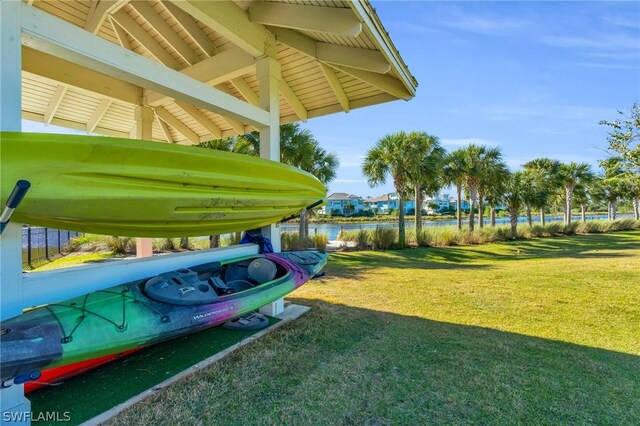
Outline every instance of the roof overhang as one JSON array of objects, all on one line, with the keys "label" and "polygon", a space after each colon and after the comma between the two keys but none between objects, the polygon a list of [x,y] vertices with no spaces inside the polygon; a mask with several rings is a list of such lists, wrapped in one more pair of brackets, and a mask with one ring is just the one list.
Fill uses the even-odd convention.
[{"label": "roof overhang", "polygon": [[274,59],[279,67],[280,122],[304,121],[311,118],[401,99],[408,100],[414,96],[417,85],[370,4],[366,0],[342,1],[319,0],[310,6],[301,0],[292,2],[230,1],[81,1],[49,2],[35,0],[23,2],[23,43],[22,109],[24,118],[102,134],[127,137],[135,130],[134,108],[139,105],[150,105],[155,111],[152,139],[182,143],[193,143],[250,131],[267,124],[268,115],[259,105],[258,60],[267,57]]}]

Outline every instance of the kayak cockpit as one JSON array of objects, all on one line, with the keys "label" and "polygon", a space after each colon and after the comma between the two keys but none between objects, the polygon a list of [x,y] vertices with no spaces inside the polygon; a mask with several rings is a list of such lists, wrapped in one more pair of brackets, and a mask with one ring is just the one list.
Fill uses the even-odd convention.
[{"label": "kayak cockpit", "polygon": [[270,282],[286,275],[288,270],[271,260],[263,257],[248,259],[223,265],[219,262],[213,262],[191,268],[184,268],[160,274],[146,281],[143,286],[143,292],[150,298],[159,302],[175,305],[197,305],[214,303],[222,297],[254,288],[262,284]]}]

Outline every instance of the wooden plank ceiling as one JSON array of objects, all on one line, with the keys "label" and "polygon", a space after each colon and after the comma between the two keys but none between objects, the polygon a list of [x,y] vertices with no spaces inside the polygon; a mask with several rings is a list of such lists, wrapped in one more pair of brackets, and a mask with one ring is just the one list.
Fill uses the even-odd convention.
[{"label": "wooden plank ceiling", "polygon": [[[281,122],[286,123],[400,99],[408,100],[413,96],[417,85],[385,32],[362,23],[352,3],[335,0],[291,0],[274,2],[237,1],[226,4],[243,19],[275,35],[275,51],[282,70],[280,89]],[[232,119],[179,102],[157,93],[151,93],[132,85],[24,47],[23,52],[22,102],[23,118],[110,136],[130,137],[135,127],[134,107],[144,102],[154,107],[156,114],[153,129],[153,140],[190,144],[254,130],[249,126]],[[242,46],[235,44],[170,1],[146,0],[127,1],[25,0],[29,4],[134,52],[208,83],[223,91],[257,106],[260,91],[256,74],[255,57]],[[370,4],[360,1],[373,22],[380,23]]]}]

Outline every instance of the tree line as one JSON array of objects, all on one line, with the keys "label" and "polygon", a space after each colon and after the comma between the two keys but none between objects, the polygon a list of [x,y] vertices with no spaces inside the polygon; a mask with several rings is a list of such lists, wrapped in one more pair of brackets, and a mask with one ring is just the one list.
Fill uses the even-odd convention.
[{"label": "tree line", "polygon": [[403,198],[414,197],[416,206],[415,223],[416,233],[420,232],[422,224],[421,201],[425,195],[435,195],[442,187],[452,186],[456,187],[457,227],[462,229],[462,212],[461,205],[463,192],[470,205],[468,216],[469,232],[474,232],[476,224],[475,211],[477,206],[478,214],[477,226],[483,228],[485,207],[489,207],[490,225],[495,226],[496,206],[505,204],[509,212],[512,236],[517,234],[517,218],[523,210],[531,227],[533,211],[538,211],[543,225],[545,224],[545,211],[557,206],[563,211],[565,224],[571,224],[574,207],[579,206],[582,220],[586,220],[586,207],[591,202],[606,202],[609,219],[615,219],[619,200],[631,199],[636,220],[640,219],[639,203],[640,189],[640,105],[634,104],[629,116],[621,112],[618,120],[600,122],[610,128],[608,139],[608,156],[599,162],[602,172],[596,174],[588,163],[564,162],[548,158],[535,158],[523,165],[522,170],[511,172],[505,163],[501,149],[473,144],[448,152],[442,146],[438,138],[425,132],[401,132],[385,135],[367,153],[362,165],[362,172],[371,187],[384,184],[390,176],[399,198],[399,244],[404,245],[406,240]]}]

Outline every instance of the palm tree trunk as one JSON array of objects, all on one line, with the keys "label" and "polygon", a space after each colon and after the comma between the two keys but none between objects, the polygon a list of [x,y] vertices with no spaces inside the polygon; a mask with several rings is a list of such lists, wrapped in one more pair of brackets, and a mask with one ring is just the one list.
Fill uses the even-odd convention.
[{"label": "palm tree trunk", "polygon": [[459,230],[462,228],[462,220],[461,199],[461,188],[458,184],[457,189],[457,226]]},{"label": "palm tree trunk", "polygon": [[544,208],[543,206],[540,210],[540,215],[541,225],[544,226],[545,226],[545,213]]},{"label": "palm tree trunk", "polygon": [[219,247],[220,243],[220,235],[218,234],[216,235],[210,235],[209,238],[209,244],[210,248],[215,248]]},{"label": "palm tree trunk", "polygon": [[496,225],[496,209],[494,205],[490,206],[490,219],[491,227],[495,227]]},{"label": "palm tree trunk", "polygon": [[309,238],[309,229],[310,217],[310,213],[308,210],[305,215],[304,226],[304,231],[305,237]]},{"label": "palm tree trunk", "polygon": [[417,236],[420,231],[422,227],[422,223],[421,202],[421,189],[419,185],[415,185],[415,231]]},{"label": "palm tree trunk", "polygon": [[398,234],[399,240],[399,245],[404,247],[405,243],[405,223],[404,206],[404,202],[401,195],[400,194],[398,190],[399,210],[399,230]]},{"label": "palm tree trunk", "polygon": [[585,204],[581,204],[581,218],[582,222],[586,222],[586,206]]},{"label": "palm tree trunk", "polygon": [[608,201],[608,206],[607,204],[608,211],[607,209],[608,216],[608,220],[612,220],[612,205],[611,201]]},{"label": "palm tree trunk", "polygon": [[518,211],[515,209],[511,209],[509,210],[510,214],[510,219],[511,237],[515,239],[517,236],[517,231]]},{"label": "palm tree trunk", "polygon": [[189,249],[189,246],[188,237],[181,237],[180,240],[180,248],[183,249]]},{"label": "palm tree trunk", "polygon": [[300,212],[299,229],[299,235],[300,239],[301,239],[306,237],[305,232],[305,224],[307,213],[306,209],[302,209]]},{"label": "palm tree trunk", "polygon": [[475,198],[476,194],[475,194],[474,190],[470,190],[469,198],[470,200],[469,224],[469,231],[472,232],[474,231],[474,227],[475,223],[474,224],[475,214],[474,208],[475,206]]},{"label": "palm tree trunk", "polygon": [[611,204],[612,208],[612,220],[616,220],[617,216],[617,203],[615,199]]},{"label": "palm tree trunk", "polygon": [[573,186],[567,184],[566,189],[566,222],[567,224],[571,224],[572,201],[573,191]]},{"label": "palm tree trunk", "polygon": [[530,204],[526,204],[526,213],[529,227],[532,227],[532,213],[531,206]]},{"label": "palm tree trunk", "polygon": [[480,229],[482,229],[484,225],[484,205],[483,194],[479,192],[478,203],[478,209],[479,213],[478,220],[478,225]]},{"label": "palm tree trunk", "polygon": [[640,203],[639,198],[638,196],[634,196],[632,200],[634,212],[634,216],[636,220],[640,220]]}]

